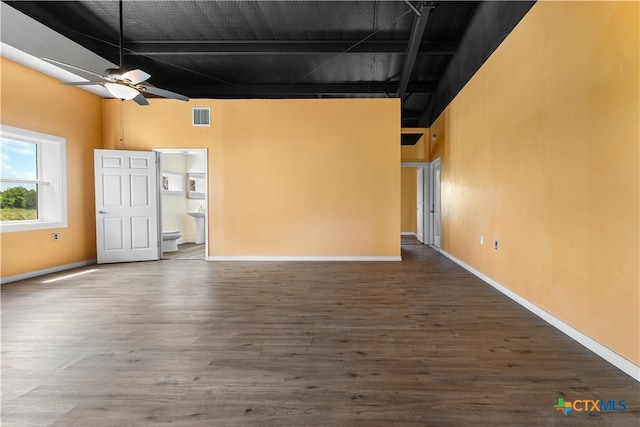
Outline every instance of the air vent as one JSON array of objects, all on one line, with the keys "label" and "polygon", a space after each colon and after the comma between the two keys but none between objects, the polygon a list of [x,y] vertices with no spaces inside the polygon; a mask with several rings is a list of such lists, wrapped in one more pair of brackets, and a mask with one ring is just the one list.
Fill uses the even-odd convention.
[{"label": "air vent", "polygon": [[206,107],[194,107],[192,110],[192,122],[193,126],[210,126],[210,108]]}]

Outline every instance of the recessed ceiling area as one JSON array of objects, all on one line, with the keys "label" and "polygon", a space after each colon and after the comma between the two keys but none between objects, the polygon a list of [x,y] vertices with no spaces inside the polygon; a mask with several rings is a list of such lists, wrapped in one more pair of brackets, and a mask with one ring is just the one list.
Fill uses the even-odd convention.
[{"label": "recessed ceiling area", "polygon": [[406,145],[411,146],[416,145],[419,140],[423,137],[423,133],[402,133],[401,136],[401,145]]},{"label": "recessed ceiling area", "polygon": [[[484,2],[470,1],[438,2],[402,1],[123,1],[123,65],[128,69],[139,68],[152,75],[148,83],[194,98],[377,98],[396,97],[402,100],[402,127],[427,127],[432,120],[440,93],[450,97],[458,91],[531,6],[534,2],[505,2],[497,7]],[[5,1],[4,3],[114,64],[119,64],[119,1]],[[493,40],[478,43],[478,33]],[[485,16],[489,7],[496,9],[490,16]],[[481,47],[470,48],[470,39]],[[56,61],[56,51],[48,54]]]}]

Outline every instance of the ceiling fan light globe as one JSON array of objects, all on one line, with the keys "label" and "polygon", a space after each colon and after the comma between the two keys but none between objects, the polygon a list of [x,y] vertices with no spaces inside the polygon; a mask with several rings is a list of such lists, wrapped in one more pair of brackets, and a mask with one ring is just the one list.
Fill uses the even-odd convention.
[{"label": "ceiling fan light globe", "polygon": [[126,85],[115,83],[105,83],[104,85],[107,90],[116,98],[126,100],[130,100],[138,96],[140,92],[134,88]]}]

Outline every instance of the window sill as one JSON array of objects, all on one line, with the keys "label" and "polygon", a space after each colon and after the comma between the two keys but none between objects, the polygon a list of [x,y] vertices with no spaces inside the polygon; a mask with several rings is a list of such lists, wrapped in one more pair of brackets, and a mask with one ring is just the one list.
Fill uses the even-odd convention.
[{"label": "window sill", "polygon": [[10,222],[6,222],[0,223],[0,233],[25,231],[46,229],[67,228],[67,223],[60,221],[12,221]]}]

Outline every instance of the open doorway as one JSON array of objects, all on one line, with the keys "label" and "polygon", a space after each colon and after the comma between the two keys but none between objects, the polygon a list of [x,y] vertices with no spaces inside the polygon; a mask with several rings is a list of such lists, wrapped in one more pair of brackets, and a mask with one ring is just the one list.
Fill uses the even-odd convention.
[{"label": "open doorway", "polygon": [[207,149],[156,149],[160,154],[160,222],[162,226],[162,259],[199,260],[207,259],[208,247],[207,219],[208,215],[208,177]]},{"label": "open doorway", "polygon": [[429,167],[429,163],[402,162],[401,167],[401,245],[407,245],[422,244],[429,243],[426,240],[429,235],[428,230],[428,223],[425,209],[428,193]]}]

